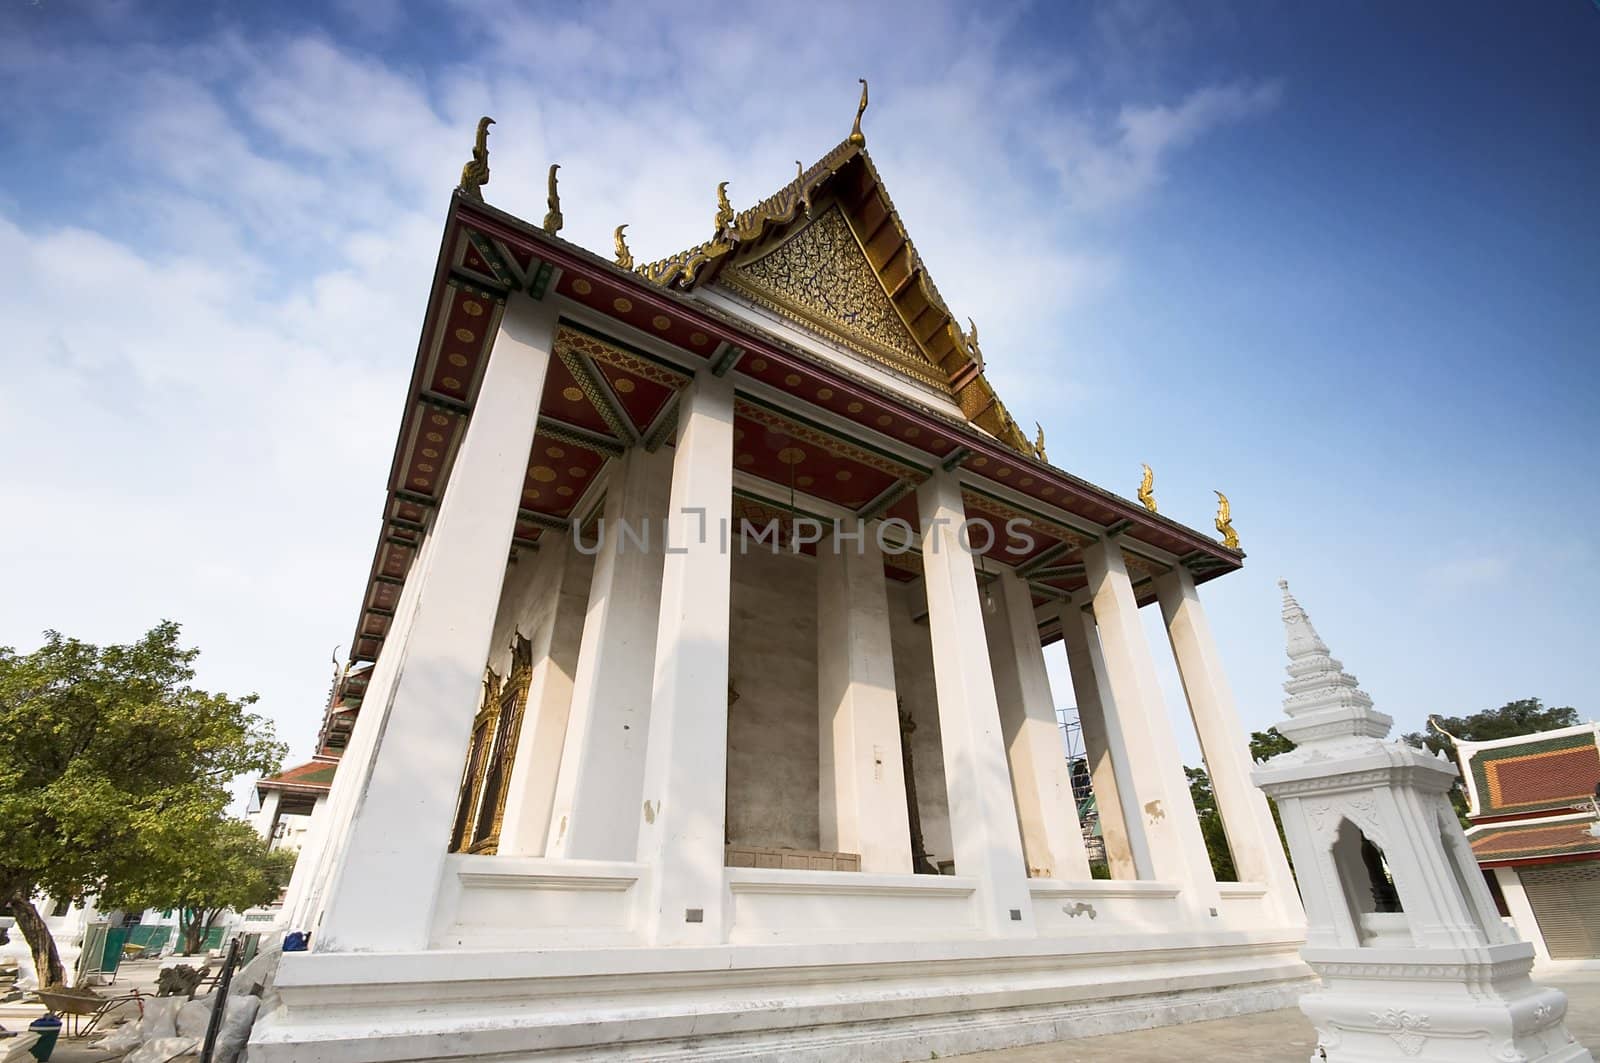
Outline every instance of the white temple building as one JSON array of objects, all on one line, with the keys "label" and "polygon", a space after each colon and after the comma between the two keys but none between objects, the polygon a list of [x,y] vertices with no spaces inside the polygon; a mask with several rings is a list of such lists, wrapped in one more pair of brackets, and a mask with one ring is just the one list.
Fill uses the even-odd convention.
[{"label": "white temple building", "polygon": [[[737,212],[719,187],[711,239],[684,253],[636,267],[619,226],[614,261],[565,242],[553,167],[549,216],[538,226],[484,204],[487,123],[447,215],[350,667],[330,709],[353,723],[286,905],[311,950],[282,957],[279,1008],[256,1026],[251,1061],[739,1057],[905,1060],[1279,1007],[1305,989],[1304,917],[1201,602],[1201,588],[1244,562],[1224,509],[1219,540],[1158,513],[1148,481],[1133,501],[1059,470],[1017,427],[987,382],[975,327],[962,330],[934,287],[867,153],[858,129],[773,196]],[[1139,610],[1160,609],[1241,882],[1214,880]],[[1044,654],[1067,654],[1112,878],[1091,878],[1057,725]]]}]

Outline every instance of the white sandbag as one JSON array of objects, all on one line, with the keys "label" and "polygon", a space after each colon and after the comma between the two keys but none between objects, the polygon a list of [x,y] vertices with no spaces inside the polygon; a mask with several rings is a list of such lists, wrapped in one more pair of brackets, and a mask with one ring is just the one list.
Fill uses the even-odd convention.
[{"label": "white sandbag", "polygon": [[214,1053],[214,1063],[235,1063],[247,1042],[262,999],[249,993],[235,996],[231,995],[227,1001]]},{"label": "white sandbag", "polygon": [[200,1039],[205,1037],[215,996],[214,992],[208,996],[185,1002],[178,1010],[176,1024],[178,1036]]},{"label": "white sandbag", "polygon": [[145,1042],[178,1036],[176,1018],[180,1008],[186,1002],[180,997],[147,998],[144,1004],[144,1016],[139,1025],[140,1041]]},{"label": "white sandbag", "polygon": [[127,1052],[139,1046],[143,1040],[140,1032],[141,1022],[136,1020],[123,1023],[117,1027],[107,1036],[94,1045],[96,1052],[115,1053]]},{"label": "white sandbag", "polygon": [[281,943],[269,942],[263,944],[260,950],[249,962],[238,969],[233,976],[230,993],[254,993],[259,986],[264,989],[275,974],[278,961],[281,955]]},{"label": "white sandbag", "polygon": [[200,1046],[200,1042],[192,1038],[180,1037],[161,1038],[147,1042],[124,1059],[123,1063],[167,1063],[185,1054],[196,1052]]}]

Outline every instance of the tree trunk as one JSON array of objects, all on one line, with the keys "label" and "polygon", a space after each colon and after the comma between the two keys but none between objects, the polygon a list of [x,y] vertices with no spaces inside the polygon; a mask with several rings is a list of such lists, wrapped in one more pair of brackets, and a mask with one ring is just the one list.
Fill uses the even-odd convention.
[{"label": "tree trunk", "polygon": [[13,893],[8,902],[8,906],[30,948],[41,988],[64,984],[65,972],[54,941],[44,921],[27,895],[20,890]]}]

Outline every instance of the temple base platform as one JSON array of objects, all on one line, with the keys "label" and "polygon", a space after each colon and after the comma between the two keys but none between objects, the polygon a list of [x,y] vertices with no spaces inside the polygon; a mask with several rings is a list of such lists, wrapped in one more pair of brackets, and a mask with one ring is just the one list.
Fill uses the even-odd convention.
[{"label": "temple base platform", "polygon": [[902,1061],[1046,1042],[1278,1009],[1293,1004],[1314,982],[1298,957],[1299,935],[1241,931],[1195,933],[1107,931],[1063,937],[950,942],[573,949],[285,955],[277,980],[280,1006],[257,1025],[248,1052],[253,1063],[446,1060],[739,1059]]}]

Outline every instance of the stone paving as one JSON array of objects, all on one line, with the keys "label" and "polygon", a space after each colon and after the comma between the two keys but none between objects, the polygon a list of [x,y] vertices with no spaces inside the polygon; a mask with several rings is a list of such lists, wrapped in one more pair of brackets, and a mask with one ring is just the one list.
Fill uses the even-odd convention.
[{"label": "stone paving", "polygon": [[[1296,1007],[1266,1013],[952,1057],[968,1063],[1171,1063],[1175,1060],[1225,1060],[1229,1063],[1300,1063],[1309,1059],[1316,1042],[1315,1031]],[[1560,988],[1569,995],[1567,1029],[1600,1060],[1600,971],[1536,973],[1536,981]]]}]

